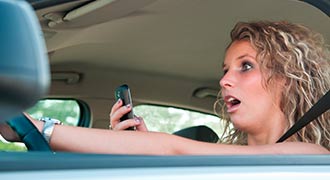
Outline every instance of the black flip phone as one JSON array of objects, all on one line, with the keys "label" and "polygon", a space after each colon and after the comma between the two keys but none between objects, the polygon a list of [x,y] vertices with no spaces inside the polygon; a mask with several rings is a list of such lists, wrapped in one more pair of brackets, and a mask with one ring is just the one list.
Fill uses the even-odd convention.
[{"label": "black flip phone", "polygon": [[[123,106],[125,106],[129,104],[131,105],[132,109],[129,113],[125,114],[121,119],[120,117],[120,121],[123,121],[127,119],[132,119],[134,118],[133,107],[131,96],[130,90],[128,86],[129,85],[124,84],[116,88],[115,93],[115,98],[117,102],[119,98],[120,99],[121,99],[123,103]],[[127,128],[126,130],[135,130],[135,127],[129,127],[131,128]]]}]

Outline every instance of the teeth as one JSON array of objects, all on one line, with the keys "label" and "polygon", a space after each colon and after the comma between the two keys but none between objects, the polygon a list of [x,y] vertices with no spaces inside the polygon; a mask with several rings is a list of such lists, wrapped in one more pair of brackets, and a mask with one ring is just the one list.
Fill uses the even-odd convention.
[{"label": "teeth", "polygon": [[227,100],[230,102],[232,102],[236,99],[235,98],[231,97]]}]

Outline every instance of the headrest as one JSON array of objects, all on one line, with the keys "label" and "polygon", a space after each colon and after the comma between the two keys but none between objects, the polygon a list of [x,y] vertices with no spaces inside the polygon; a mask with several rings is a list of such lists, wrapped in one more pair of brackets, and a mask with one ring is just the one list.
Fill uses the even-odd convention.
[{"label": "headrest", "polygon": [[188,127],[184,129],[175,132],[172,134],[176,135],[190,139],[206,142],[216,143],[219,139],[218,135],[210,128],[204,125],[198,125],[200,126],[196,126]]},{"label": "headrest", "polygon": [[42,32],[37,18],[31,6],[26,1],[18,0],[0,0],[0,84],[0,122],[6,121],[33,105],[49,91],[50,79],[49,64],[44,40],[42,36]]}]

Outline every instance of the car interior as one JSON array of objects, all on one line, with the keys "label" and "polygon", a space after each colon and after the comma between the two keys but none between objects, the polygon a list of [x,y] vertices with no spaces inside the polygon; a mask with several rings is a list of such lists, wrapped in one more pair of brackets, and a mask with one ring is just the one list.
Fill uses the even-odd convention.
[{"label": "car interior", "polygon": [[[330,40],[329,27],[329,11],[322,12],[323,3],[319,2],[314,7],[311,1],[279,1],[281,2],[255,0],[251,2],[245,1],[229,1],[225,3],[221,1],[209,1],[205,2],[192,0],[180,1],[171,0],[167,1],[145,0],[133,1],[118,0],[114,1],[66,1],[48,6],[37,2],[31,3],[35,8],[46,42],[48,55],[50,60],[52,84],[47,98],[71,98],[86,102],[91,110],[90,126],[94,128],[108,128],[109,123],[108,116],[110,108],[115,101],[113,96],[115,88],[122,84],[128,84],[131,90],[134,106],[146,104],[175,107],[214,115],[213,106],[219,90],[219,80],[222,74],[221,68],[224,51],[229,41],[229,33],[234,24],[238,21],[256,20],[261,18],[270,20],[277,19],[283,19],[305,24],[325,35],[326,41]],[[238,4],[243,8],[237,9]],[[258,8],[253,5],[258,3]]]},{"label": "car interior", "polygon": [[[166,132],[196,140],[216,143],[220,137],[222,128],[213,107],[218,95],[220,78],[223,73],[221,67],[231,28],[236,22],[262,19],[275,20],[287,20],[304,24],[323,34],[326,40],[330,45],[330,1],[288,0],[281,1],[263,0],[244,1],[240,0],[225,1],[209,0],[115,0],[30,0],[24,1],[0,0],[0,15],[11,19],[0,18],[1,27],[0,74],[0,107],[1,123],[10,123],[18,132],[30,126],[21,114],[25,111],[35,116],[56,116],[67,117],[64,122],[70,125],[92,128],[108,129],[110,108],[115,102],[114,89],[123,84],[130,86],[135,114],[146,117],[146,123],[153,130]],[[311,167],[307,172],[314,172],[316,164],[323,174],[330,165],[330,156],[169,156],[120,155],[86,154],[59,152],[52,152],[40,134],[36,133],[27,137],[25,153],[0,150],[0,172],[4,172],[0,177],[10,177],[12,172],[36,172],[36,174],[17,174],[17,177],[32,177],[41,179],[46,177],[47,171],[61,170],[62,175],[55,177],[66,179],[78,177],[82,170],[101,170],[100,178],[124,169],[132,168],[136,174],[139,168],[172,168],[176,169],[184,167],[222,167],[227,166],[239,168],[246,166],[256,166],[260,169],[279,166],[295,166],[289,170],[301,172],[306,171],[299,166]],[[57,104],[58,109],[54,110],[50,103],[72,103],[76,105],[68,109],[62,104]],[[329,94],[320,106],[329,109]],[[194,122],[178,121],[186,117],[190,118],[195,117]],[[166,122],[162,122],[157,115],[165,112],[170,115],[162,116]],[[268,171],[284,172],[276,168]],[[205,119],[216,119],[207,124]],[[68,116],[76,111],[74,119]],[[226,169],[216,170],[225,174]],[[151,173],[150,178],[157,178],[155,174]],[[53,114],[46,115],[50,108]],[[150,111],[154,114],[146,114],[146,109]],[[184,111],[184,115],[178,116],[179,112]],[[176,127],[172,124],[184,124]],[[190,172],[184,170],[184,176]],[[74,176],[68,170],[73,170]],[[204,170],[200,172],[214,172]],[[110,169],[114,171],[102,172]],[[117,178],[127,175],[118,175]]]}]

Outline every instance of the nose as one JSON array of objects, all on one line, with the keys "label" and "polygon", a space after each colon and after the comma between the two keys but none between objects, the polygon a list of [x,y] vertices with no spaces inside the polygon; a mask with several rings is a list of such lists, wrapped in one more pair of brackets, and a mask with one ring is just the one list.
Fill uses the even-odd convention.
[{"label": "nose", "polygon": [[222,89],[223,88],[229,88],[234,86],[234,78],[230,71],[229,71],[220,79],[219,83]]}]

